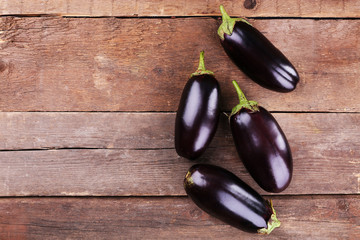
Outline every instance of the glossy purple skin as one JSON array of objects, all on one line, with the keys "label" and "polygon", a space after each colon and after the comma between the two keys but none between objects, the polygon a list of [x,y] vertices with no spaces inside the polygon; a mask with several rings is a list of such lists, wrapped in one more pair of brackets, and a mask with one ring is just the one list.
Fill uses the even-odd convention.
[{"label": "glossy purple skin", "polygon": [[278,193],[286,189],[291,182],[293,168],[291,150],[285,135],[275,119],[266,109],[259,107],[259,112],[253,112],[249,109],[243,108],[237,113],[230,117],[230,125],[235,145],[239,156],[246,168],[250,174],[260,187],[269,192]]},{"label": "glossy purple skin", "polygon": [[176,117],[175,128],[175,148],[178,155],[193,160],[202,155],[210,143],[215,134],[219,120],[220,88],[218,81],[211,75],[207,74],[202,75],[194,76],[189,79],[183,90]]},{"label": "glossy purple skin", "polygon": [[235,23],[232,35],[224,34],[224,40],[220,41],[226,53],[240,69],[254,81],[260,85],[268,89],[280,92],[289,92],[295,89],[299,80],[299,76],[295,68],[285,56],[258,30],[245,22],[239,21]]},{"label": "glossy purple skin", "polygon": [[[209,214],[219,219],[228,224],[247,232],[257,232],[258,229],[267,228],[267,224],[273,212],[269,203],[254,190],[235,175],[227,170],[217,166],[204,164],[196,164],[189,169],[190,174],[187,174],[184,181],[184,187],[189,197],[193,200],[196,205]],[[191,177],[190,182],[188,179]]]}]

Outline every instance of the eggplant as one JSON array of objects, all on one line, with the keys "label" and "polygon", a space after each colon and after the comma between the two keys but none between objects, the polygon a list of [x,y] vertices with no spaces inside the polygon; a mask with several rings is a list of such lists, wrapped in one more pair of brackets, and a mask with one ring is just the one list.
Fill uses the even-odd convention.
[{"label": "eggplant", "polygon": [[276,120],[271,113],[254,101],[248,101],[235,80],[232,82],[239,96],[240,103],[233,108],[229,118],[230,126],[234,142],[239,156],[249,173],[262,189],[269,192],[278,193],[286,189],[290,183],[292,178],[293,164],[291,150],[287,138]]},{"label": "eggplant", "polygon": [[276,228],[280,226],[280,222],[277,218],[271,201],[267,201],[252,188],[231,172],[223,168],[214,165],[204,164],[196,164],[190,168],[185,177],[184,182],[184,187],[187,194],[197,206],[210,215],[217,218],[230,225],[244,231],[265,234],[270,234]]},{"label": "eggplant", "polygon": [[220,87],[218,82],[211,71],[205,69],[204,60],[204,50],[200,54],[199,66],[196,72],[193,73],[187,82],[183,90],[177,112],[175,123],[175,148],[178,155],[189,159],[193,160],[201,156],[209,145],[215,134],[218,125],[220,112]]},{"label": "eggplant", "polygon": [[263,87],[278,92],[289,92],[294,90],[299,80],[299,76],[295,68],[279,49],[276,48],[266,37],[243,18],[231,18],[225,11],[224,7],[221,4],[220,9],[222,16],[222,23],[218,30],[218,34],[220,37],[220,41],[226,53],[235,64],[240,69],[249,77],[254,81]]}]

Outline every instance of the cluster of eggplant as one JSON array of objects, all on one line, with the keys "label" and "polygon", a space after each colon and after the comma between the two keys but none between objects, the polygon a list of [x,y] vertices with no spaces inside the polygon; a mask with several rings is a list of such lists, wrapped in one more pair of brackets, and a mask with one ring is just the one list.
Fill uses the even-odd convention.
[{"label": "cluster of eggplant", "polygon": [[[247,100],[236,81],[232,81],[240,102],[233,108],[229,118],[229,123],[237,153],[247,170],[259,186],[267,192],[278,193],[286,189],[290,184],[293,169],[291,149],[284,133],[272,114],[256,102]],[[266,200],[248,185],[231,172],[223,168],[207,164],[196,164],[189,169],[184,180],[184,188],[189,197],[203,210],[213,216],[233,226],[248,232],[255,232],[267,234],[281,225],[271,202]],[[242,18],[230,18],[221,5],[220,10],[222,14],[222,23],[218,30],[220,41],[225,51],[230,58],[247,76],[260,85],[268,89],[280,92],[289,92],[294,90],[299,80],[298,72],[289,61],[264,35]],[[183,90],[175,120],[175,148],[178,155],[193,160],[199,158],[205,151],[214,137],[219,120],[221,95],[220,86],[213,73],[205,68],[203,50],[200,54],[199,68],[190,77]]]}]

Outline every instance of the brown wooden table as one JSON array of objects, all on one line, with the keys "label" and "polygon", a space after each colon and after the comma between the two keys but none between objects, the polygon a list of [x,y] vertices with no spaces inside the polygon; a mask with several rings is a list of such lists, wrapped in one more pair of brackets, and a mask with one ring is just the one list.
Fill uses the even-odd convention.
[{"label": "brown wooden table", "polygon": [[214,71],[222,89],[222,110],[227,113],[238,100],[230,80],[237,80],[249,99],[257,101],[273,113],[289,139],[294,159],[294,175],[290,187],[280,194],[270,194],[261,190],[249,175],[238,158],[233,144],[226,117],[222,116],[216,137],[202,158],[197,161],[219,165],[231,170],[267,198],[272,199],[282,226],[274,231],[267,239],[360,239],[360,0],[331,1],[269,0],[222,1],[231,16],[244,16],[282,51],[298,69],[301,79],[295,91],[287,94],[273,92],[260,87],[247,78],[228,58],[221,47],[216,31],[219,24],[219,0],[188,1],[62,0],[42,0],[24,1],[0,0],[0,239],[258,239],[260,236],[242,232],[227,225],[199,210],[185,194],[182,184],[187,169],[194,163],[178,156],[174,149],[174,119],[181,92],[190,74],[197,68],[199,51],[204,50],[207,69]]}]

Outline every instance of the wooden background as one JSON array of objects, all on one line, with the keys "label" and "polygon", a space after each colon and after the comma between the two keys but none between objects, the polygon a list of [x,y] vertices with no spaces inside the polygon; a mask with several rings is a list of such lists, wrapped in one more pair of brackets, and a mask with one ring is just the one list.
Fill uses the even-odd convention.
[{"label": "wooden background", "polygon": [[237,80],[250,100],[255,100],[272,112],[282,127],[291,145],[294,159],[294,178],[288,189],[279,194],[270,194],[261,190],[249,176],[236,154],[226,117],[222,116],[217,134],[210,147],[198,162],[212,163],[231,170],[267,198],[272,198],[282,225],[266,239],[360,239],[360,0],[331,1],[269,0],[221,1],[231,16],[244,16],[282,51],[298,69],[301,79],[295,91],[286,94],[269,91],[253,83],[228,59],[221,46],[216,32],[219,22],[219,1],[139,0],[135,1],[117,0],[0,0],[0,239],[259,239],[258,235],[248,234],[224,224],[198,209],[186,196],[182,183],[186,171],[193,163],[176,155],[174,148],[174,119],[181,92],[190,74],[197,68],[199,51],[204,50],[207,69],[214,71],[222,89],[222,110],[227,113],[238,101],[230,80]]}]

